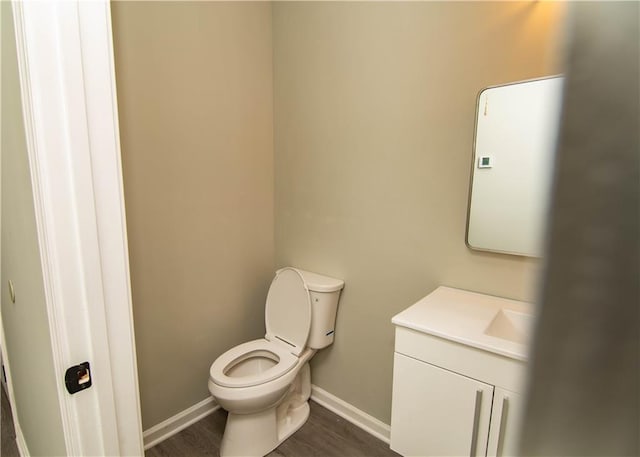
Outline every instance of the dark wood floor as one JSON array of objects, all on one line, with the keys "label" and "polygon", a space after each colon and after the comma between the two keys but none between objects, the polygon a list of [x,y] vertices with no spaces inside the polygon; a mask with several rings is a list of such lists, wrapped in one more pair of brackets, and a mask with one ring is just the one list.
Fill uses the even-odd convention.
[{"label": "dark wood floor", "polygon": [[[271,457],[375,457],[398,456],[387,444],[379,440],[314,402],[310,401],[311,411],[310,417],[303,427],[267,456]],[[226,412],[220,410],[194,424],[172,437],[146,451],[146,457],[178,457],[217,456],[226,419]]]},{"label": "dark wood floor", "polygon": [[19,454],[15,438],[16,438],[10,405],[6,394],[3,388],[0,385],[1,397],[0,424],[1,441],[0,448],[0,455],[3,457],[19,457]]},{"label": "dark wood floor", "polygon": [[[311,414],[304,426],[272,452],[268,455],[271,457],[390,457],[399,455],[389,449],[388,445],[319,405],[311,401]],[[187,428],[176,435],[146,451],[145,457],[182,457],[217,456],[226,420],[226,412],[219,410]],[[1,443],[0,456],[5,457],[20,457],[15,440],[15,433],[10,406],[4,389],[0,388],[2,397],[1,402]]]}]

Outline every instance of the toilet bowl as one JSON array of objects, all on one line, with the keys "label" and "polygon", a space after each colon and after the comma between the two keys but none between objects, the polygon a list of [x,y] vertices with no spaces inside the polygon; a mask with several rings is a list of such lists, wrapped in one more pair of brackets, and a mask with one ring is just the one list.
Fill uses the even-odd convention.
[{"label": "toilet bowl", "polygon": [[309,361],[315,353],[333,342],[335,320],[340,292],[344,285],[344,281],[288,267],[277,271],[270,287],[265,306],[265,321],[267,332],[264,338],[241,344],[229,350],[216,359],[211,367],[208,386],[211,393],[220,406],[229,412],[220,450],[220,456],[264,456],[301,427],[308,418],[311,386]]}]

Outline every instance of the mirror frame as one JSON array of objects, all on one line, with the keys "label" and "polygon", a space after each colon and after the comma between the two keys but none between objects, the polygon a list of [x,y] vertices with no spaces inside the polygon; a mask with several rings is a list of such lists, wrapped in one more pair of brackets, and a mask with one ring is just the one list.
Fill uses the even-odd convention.
[{"label": "mirror frame", "polygon": [[537,259],[542,258],[542,254],[538,256],[526,254],[521,252],[510,251],[506,251],[495,249],[489,249],[472,246],[469,242],[469,234],[474,175],[476,159],[476,143],[477,139],[478,115],[480,107],[480,98],[483,92],[487,90],[518,84],[540,81],[557,78],[564,78],[565,74],[556,74],[547,76],[539,77],[493,85],[482,88],[478,93],[476,97],[474,122],[473,137],[471,160],[468,197],[467,204],[467,212],[465,232],[465,243],[468,248],[473,251],[511,255],[522,257]]}]

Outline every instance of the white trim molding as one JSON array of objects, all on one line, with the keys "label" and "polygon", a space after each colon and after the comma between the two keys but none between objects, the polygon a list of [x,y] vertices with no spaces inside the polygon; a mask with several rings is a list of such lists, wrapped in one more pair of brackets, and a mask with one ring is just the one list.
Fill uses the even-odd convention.
[{"label": "white trim molding", "polygon": [[16,438],[16,444],[20,457],[30,457],[30,453],[23,434],[21,429],[19,425],[15,420],[15,414],[14,416],[14,427]]},{"label": "white trim molding", "polygon": [[144,449],[146,450],[173,436],[198,421],[218,410],[221,407],[214,401],[213,397],[209,397],[193,406],[148,429],[143,433],[144,439]]},{"label": "white trim molding", "polygon": [[315,385],[312,385],[311,399],[331,411],[375,437],[388,444],[390,443],[390,426],[330,393]]},{"label": "white trim molding", "polygon": [[23,457],[29,457],[30,455],[19,421],[15,408],[15,396],[14,394],[10,368],[6,351],[6,344],[4,332],[4,328],[2,319],[2,315],[0,312],[0,360],[5,370],[2,386],[8,398],[14,429],[16,445],[20,456]]},{"label": "white trim molding", "polygon": [[[18,62],[28,155],[33,189],[35,213],[55,374],[67,455],[141,455],[143,450],[124,213],[109,2],[73,0],[62,2],[13,2]],[[66,368],[86,361],[91,363],[93,387],[74,395],[66,392],[63,381]]]},{"label": "white trim molding", "polygon": [[140,455],[143,443],[132,305],[121,158],[110,6],[110,1],[91,2],[79,1],[78,6],[84,84],[90,149],[91,175],[93,182],[96,223],[104,297],[104,315],[109,347],[108,351],[112,370],[112,377],[119,443],[119,455],[133,456]]},{"label": "white trim molding", "polygon": [[15,396],[14,394],[10,368],[8,358],[6,352],[6,344],[4,330],[4,325],[2,319],[2,315],[0,312],[0,343],[1,341],[0,351],[2,366],[4,369],[4,378],[2,384],[2,388],[4,389],[8,399],[14,427],[14,431],[16,436],[16,443],[20,457],[28,457],[30,456],[19,421],[15,408]]},{"label": "white trim molding", "polygon": [[[375,437],[388,444],[390,443],[390,426],[319,387],[312,385],[311,401],[312,400]],[[175,435],[186,428],[213,413],[221,407],[210,397],[144,431],[144,450],[148,449]]]}]

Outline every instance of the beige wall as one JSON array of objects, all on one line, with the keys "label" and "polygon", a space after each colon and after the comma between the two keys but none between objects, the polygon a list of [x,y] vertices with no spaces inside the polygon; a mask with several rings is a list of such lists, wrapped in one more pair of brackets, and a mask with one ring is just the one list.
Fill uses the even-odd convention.
[{"label": "beige wall", "polygon": [[499,3],[339,3],[283,2],[269,3],[116,2],[112,6],[121,135],[143,423],[146,429],[209,396],[206,383],[210,363],[227,348],[264,334],[263,303],[274,266],[289,264],[343,278],[348,282],[340,304],[335,345],[315,355],[312,382],[384,421],[389,423],[393,341],[392,316],[441,284],[515,298],[533,298],[538,264],[533,260],[469,251],[464,240],[476,94],[485,86],[560,72],[557,45],[562,6],[545,2]]},{"label": "beige wall", "polygon": [[[22,111],[14,30],[10,2],[2,2],[1,41],[2,70],[1,103],[2,126],[1,131],[1,240],[2,244],[0,289],[2,322],[15,402],[13,406],[14,416],[21,429],[30,455],[35,456],[65,455],[66,451],[56,385],[59,381],[55,376],[38,241],[32,188]],[[11,303],[8,285],[9,279],[15,285],[16,303]]]},{"label": "beige wall", "polygon": [[274,268],[273,215],[273,107],[271,5],[267,3],[163,2],[132,3],[120,2],[112,4],[117,83],[135,326],[144,430],[208,397],[207,383],[209,367],[216,357],[232,346],[264,335],[263,303]]},{"label": "beige wall", "polygon": [[509,256],[469,251],[464,242],[476,96],[482,87],[560,72],[557,45],[562,6],[545,2],[495,3],[275,3],[273,14],[274,45],[276,265],[290,264],[345,279],[346,285],[340,304],[334,345],[318,353],[313,360],[312,382],[389,424],[394,336],[390,318],[441,284],[519,299],[533,298],[538,267],[535,261]]}]

